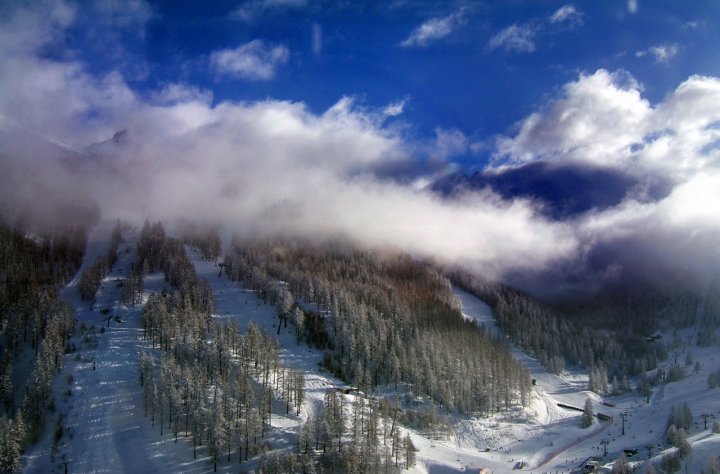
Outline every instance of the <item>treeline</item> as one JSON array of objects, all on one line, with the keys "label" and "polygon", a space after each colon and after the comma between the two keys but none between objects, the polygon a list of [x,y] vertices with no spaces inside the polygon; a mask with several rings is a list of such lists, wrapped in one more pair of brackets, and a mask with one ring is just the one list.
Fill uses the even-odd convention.
[{"label": "treeline", "polygon": [[[2,400],[2,415],[0,419],[0,470],[4,472],[18,472],[21,467],[20,458],[21,452],[27,442],[34,441],[42,430],[47,409],[52,403],[50,388],[54,376],[62,370],[66,342],[73,330],[74,322],[71,309],[59,300],[58,291],[77,271],[82,260],[86,242],[86,231],[81,228],[65,229],[44,235],[32,235],[24,229],[10,227],[0,221],[0,396]],[[32,371],[21,372],[14,369],[19,365],[32,367]]]},{"label": "treeline", "polygon": [[87,301],[94,301],[98,289],[102,280],[116,262],[118,258],[117,252],[122,239],[122,230],[119,220],[112,233],[109,247],[106,255],[99,257],[96,262],[84,269],[81,274],[79,285],[79,289],[82,300]]},{"label": "treeline", "polygon": [[[152,350],[140,353],[139,374],[145,414],[161,434],[192,439],[194,457],[202,446],[216,468],[220,461],[243,463],[257,457],[263,472],[393,472],[414,463],[415,449],[409,437],[402,437],[398,425],[401,412],[397,404],[357,397],[352,404],[347,403],[345,395],[331,388],[320,406],[313,407],[313,416],[302,425],[293,445],[274,446],[268,434],[273,414],[280,412],[299,416],[305,397],[305,373],[282,367],[279,358],[279,344],[275,338],[251,322],[243,335],[237,322],[215,323],[209,316],[207,301],[196,292],[185,290],[204,286],[195,274],[182,246],[166,237],[161,224],[148,224],[141,237],[137,267],[149,268],[151,261],[166,272],[166,281],[181,290],[151,294],[143,309],[144,337],[150,341]],[[264,297],[283,309],[284,292],[275,290],[266,292]]]},{"label": "treeline", "polygon": [[197,225],[190,223],[185,223],[181,229],[182,240],[192,246],[198,249],[205,260],[215,260],[221,253],[221,240],[218,234],[214,229]]},{"label": "treeline", "polygon": [[667,350],[662,343],[646,341],[655,328],[647,326],[643,318],[635,320],[628,318],[614,326],[608,326],[597,312],[588,311],[570,314],[566,307],[564,311],[542,303],[529,295],[501,284],[490,283],[463,272],[456,271],[450,274],[454,283],[488,303],[493,309],[498,326],[511,341],[535,358],[552,373],[559,373],[568,365],[587,367],[591,372],[592,389],[601,393],[608,392],[608,380],[614,381],[614,385],[623,386],[622,380],[627,376],[641,374],[656,367],[658,362],[667,358]]},{"label": "treeline", "polygon": [[348,401],[339,390],[329,390],[325,393],[322,409],[300,426],[296,448],[297,458],[288,460],[286,471],[262,471],[266,472],[308,472],[302,464],[303,460],[313,452],[321,452],[319,464],[323,472],[397,472],[401,469],[406,469],[414,465],[416,448],[408,434],[403,435],[399,426],[402,411],[400,403],[397,399],[393,402],[383,399],[367,398],[359,394]]},{"label": "treeline", "polygon": [[12,316],[12,312],[17,310],[17,306],[27,307],[27,296],[38,293],[40,288],[49,288],[56,289],[65,284],[77,271],[81,263],[86,243],[86,231],[82,228],[61,230],[45,235],[27,235],[24,229],[12,228],[0,219],[0,314],[3,324],[7,324],[7,318]]},{"label": "treeline", "polygon": [[314,306],[323,324],[307,325],[308,316],[302,318],[301,336],[316,340],[319,333],[327,332],[325,366],[344,380],[369,393],[379,386],[407,387],[419,395],[427,395],[435,402],[452,410],[491,414],[525,401],[531,389],[529,374],[512,356],[504,344],[491,338],[473,323],[464,320],[449,281],[430,266],[415,261],[407,255],[368,253],[338,243],[315,246],[285,241],[249,242],[235,241],[233,250],[224,260],[229,276],[279,306],[280,316],[292,314],[291,320],[298,324],[297,311],[289,313],[293,305]]},{"label": "treeline", "polygon": [[273,412],[273,404],[282,403],[286,413],[298,413],[304,398],[304,374],[280,366],[278,353],[279,346],[275,338],[251,324],[243,336],[237,323],[219,324],[212,320],[212,290],[206,282],[199,280],[181,242],[167,237],[161,224],[147,224],[141,233],[136,266],[151,271],[162,269],[168,282],[174,291],[151,295],[143,309],[144,336],[161,351],[157,357],[148,351],[140,355],[140,382],[144,389],[144,407],[154,426],[159,423],[161,436],[166,429],[177,438],[181,435],[192,438],[194,456],[198,446],[204,445],[215,466],[224,456],[229,463],[233,454],[240,463],[270,448],[259,440],[265,437]]},{"label": "treeline", "polygon": [[194,456],[198,446],[204,445],[215,466],[225,455],[230,463],[231,457],[241,463],[269,448],[261,442],[271,421],[274,404],[282,403],[286,413],[298,412],[304,398],[304,377],[302,373],[281,367],[278,362],[276,341],[272,336],[263,333],[251,324],[246,335],[238,337],[237,327],[214,325],[215,334],[208,344],[180,333],[170,346],[163,348],[159,357],[144,352],[140,360],[140,377],[144,390],[144,409],[154,425],[159,424],[161,436],[166,431],[175,436],[192,437]]},{"label": "treeline", "polygon": [[302,474],[318,472],[331,473],[375,472],[396,473],[409,468],[415,464],[417,450],[408,434],[403,435],[398,423],[401,410],[398,402],[392,403],[385,400],[368,399],[362,396],[356,396],[349,400],[340,392],[330,389],[326,393],[320,410],[299,427],[297,438],[292,448],[260,454],[260,470],[265,473],[295,473]]}]

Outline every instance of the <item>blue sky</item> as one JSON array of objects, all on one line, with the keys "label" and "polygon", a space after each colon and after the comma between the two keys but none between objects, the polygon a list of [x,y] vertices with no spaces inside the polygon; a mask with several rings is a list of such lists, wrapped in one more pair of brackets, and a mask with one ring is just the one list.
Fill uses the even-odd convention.
[{"label": "blue sky", "polygon": [[[401,248],[413,254],[464,265],[492,278],[513,281],[524,287],[564,293],[622,282],[640,275],[659,277],[669,272],[688,272],[705,285],[720,266],[720,64],[718,57],[720,5],[717,1],[524,1],[488,2],[456,1],[321,2],[310,0],[191,1],[113,0],[36,0],[0,3],[0,211],[13,217],[30,209],[52,215],[56,203],[93,200],[108,218],[194,219],[252,236],[350,237],[368,246]],[[452,171],[483,173],[471,186],[440,196],[432,185]]]},{"label": "blue sky", "polygon": [[[85,10],[67,36],[67,45],[98,74],[119,69],[136,91],[148,93],[179,80],[213,92],[214,103],[226,100],[249,101],[271,98],[303,102],[319,114],[344,96],[353,96],[364,106],[379,107],[406,100],[401,120],[419,137],[434,138],[436,129],[457,130],[477,145],[487,144],[541,105],[563,85],[583,72],[593,72],[599,68],[628,71],[642,86],[644,97],[655,103],[691,74],[719,76],[720,68],[716,46],[720,41],[720,3],[713,1],[581,1],[572,3],[551,1],[475,2],[465,1],[317,2],[310,0],[253,0],[245,2],[150,1],[134,9],[115,1],[108,19],[109,27],[122,32],[105,42],[90,8]],[[487,146],[478,146],[453,158],[468,166],[484,166],[491,151]],[[239,58],[254,58],[256,62],[239,71],[212,61],[213,54],[225,50]],[[264,65],[269,69],[265,74],[252,73]],[[123,32],[122,24],[135,25]],[[274,49],[280,56],[267,56]]]}]

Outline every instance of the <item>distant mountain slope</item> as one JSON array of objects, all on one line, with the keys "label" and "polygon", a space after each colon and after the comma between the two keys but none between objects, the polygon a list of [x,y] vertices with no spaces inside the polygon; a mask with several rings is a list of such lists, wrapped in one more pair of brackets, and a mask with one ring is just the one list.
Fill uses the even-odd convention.
[{"label": "distant mountain slope", "polygon": [[667,195],[671,189],[671,184],[666,180],[634,176],[617,169],[594,167],[570,163],[556,164],[545,162],[536,162],[519,167],[498,172],[488,171],[478,171],[471,175],[457,173],[446,177],[433,184],[433,190],[445,196],[451,196],[466,190],[479,190],[488,188],[507,199],[518,197],[532,199],[541,204],[541,209],[544,214],[554,219],[562,219],[576,216],[592,210],[603,210],[619,204],[627,197],[634,197],[642,201],[650,201],[659,199]]}]

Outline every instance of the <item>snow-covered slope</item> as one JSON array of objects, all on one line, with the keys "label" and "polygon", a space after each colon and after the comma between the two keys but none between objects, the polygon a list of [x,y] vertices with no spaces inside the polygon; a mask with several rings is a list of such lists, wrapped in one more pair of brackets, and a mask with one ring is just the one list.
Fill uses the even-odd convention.
[{"label": "snow-covered slope", "polygon": [[[462,438],[467,444],[482,445],[482,440],[500,439],[507,444],[498,446],[501,452],[494,455],[493,459],[503,460],[504,464],[488,463],[497,472],[511,471],[518,459],[527,462],[527,469],[551,472],[581,469],[584,461],[591,456],[602,458],[601,463],[609,468],[625,449],[638,450],[638,454],[629,459],[637,463],[648,459],[648,446],[653,446],[653,462],[658,464],[662,455],[673,452],[675,448],[668,448],[664,435],[667,419],[672,407],[687,401],[693,412],[693,422],[689,438],[694,452],[687,461],[687,472],[700,472],[707,469],[712,456],[720,456],[720,434],[711,434],[712,421],[720,420],[720,391],[707,389],[707,374],[720,368],[720,351],[715,347],[704,348],[694,347],[693,330],[688,330],[680,335],[688,350],[680,354],[679,362],[683,364],[691,347],[694,359],[700,362],[701,370],[696,374],[691,366],[687,367],[688,376],[685,380],[661,385],[655,388],[649,404],[636,391],[619,397],[602,398],[587,390],[587,374],[565,372],[559,376],[549,373],[535,360],[513,346],[513,355],[529,369],[536,384],[536,397],[526,412],[527,418],[508,423],[483,420],[460,420],[455,427],[464,427]],[[465,317],[485,326],[489,333],[502,336],[493,319],[491,309],[484,303],[468,293],[456,289]],[[594,410],[614,417],[611,423],[596,423],[585,431],[579,427],[579,413],[559,408],[558,402],[582,408],[587,398],[592,399]],[[709,414],[707,430],[701,417],[702,413]],[[608,454],[604,458],[602,441],[607,441]],[[621,416],[626,413],[625,435]]]},{"label": "snow-covered slope", "polygon": [[[140,308],[126,308],[119,304],[122,289],[119,284],[126,276],[135,257],[136,236],[129,235],[120,248],[118,261],[103,282],[94,304],[81,301],[77,288],[78,276],[62,291],[63,298],[73,306],[79,327],[87,327],[71,340],[77,351],[66,356],[65,368],[54,384],[54,396],[57,407],[40,442],[26,452],[24,472],[42,474],[56,472],[89,473],[108,473],[179,472],[187,469],[196,472],[209,471],[207,462],[200,459],[193,462],[191,447],[183,443],[175,444],[172,438],[159,436],[144,416],[141,390],[138,377],[138,350],[144,345],[141,339]],[[107,251],[114,223],[106,222],[96,227],[90,236],[83,267],[88,266]],[[145,278],[145,292],[159,291],[163,284],[163,275],[155,274]],[[54,454],[52,447],[53,431],[60,413],[62,417],[63,436]]]},{"label": "snow-covered slope", "polygon": [[[431,439],[407,428],[419,452],[413,472],[473,472],[485,467],[496,473],[520,470],[539,472],[568,472],[579,468],[589,456],[603,457],[601,441],[606,440],[609,454],[600,462],[608,467],[624,448],[640,450],[631,460],[647,459],[647,446],[662,442],[668,414],[672,405],[687,401],[695,414],[689,438],[694,450],[688,462],[688,473],[706,469],[711,456],[720,454],[720,436],[705,428],[699,414],[709,414],[708,429],[720,416],[719,392],[707,390],[707,373],[720,367],[718,348],[693,348],[693,356],[702,363],[700,373],[690,373],[686,380],[657,387],[649,404],[635,393],[607,400],[616,406],[602,406],[603,399],[587,390],[587,374],[577,373],[549,374],[538,362],[515,347],[512,354],[529,369],[537,385],[527,408],[489,418],[453,418],[451,435],[441,439]],[[146,345],[142,339],[140,308],[126,308],[120,304],[121,284],[135,258],[137,233],[125,233],[119,260],[105,279],[93,305],[80,301],[75,278],[62,292],[63,297],[73,306],[77,320],[86,328],[73,338],[77,351],[66,356],[66,367],[54,386],[56,409],[40,442],[30,448],[25,457],[25,472],[64,472],[65,462],[69,472],[211,472],[212,465],[201,448],[197,459],[193,459],[191,446],[182,436],[176,444],[172,436],[163,436],[143,415],[142,391],[138,382],[137,354]],[[344,383],[319,369],[322,352],[297,343],[292,325],[280,327],[275,308],[262,302],[254,293],[219,275],[219,267],[187,246],[186,250],[200,278],[207,280],[214,291],[216,319],[238,321],[243,332],[251,321],[279,338],[282,364],[305,373],[306,398],[299,416],[273,414],[269,438],[278,447],[294,441],[298,425],[316,414],[326,391]],[[502,338],[488,305],[471,295],[456,289],[464,317],[484,325],[488,332]],[[90,265],[108,249],[113,222],[100,224],[90,235],[84,266]],[[558,403],[582,407],[589,397],[597,411],[614,417],[612,422],[597,422],[588,429],[580,428],[579,413],[561,408]],[[145,278],[145,293],[161,290],[164,284],[162,275],[156,273]],[[53,428],[60,413],[64,434],[53,453]],[[663,445],[653,451],[656,464],[664,453],[671,452]],[[222,471],[235,471],[238,467],[224,462],[217,467]],[[622,435],[621,413],[627,413],[626,434]],[[242,468],[258,467],[250,462]],[[681,337],[691,340],[689,332]]]},{"label": "snow-covered slope", "polygon": [[[345,385],[342,381],[325,372],[320,372],[319,368],[323,355],[322,351],[308,347],[304,342],[297,343],[294,327],[290,324],[283,325],[278,333],[279,320],[276,307],[262,302],[252,290],[242,288],[224,275],[220,275],[220,267],[213,261],[204,260],[196,250],[186,246],[187,254],[195,267],[198,277],[209,282],[213,290],[215,301],[215,317],[221,319],[234,320],[240,323],[241,331],[246,330],[248,323],[253,322],[271,334],[275,334],[280,344],[280,360],[285,367],[303,371],[305,375],[306,398],[301,415],[302,420],[308,420],[321,404],[326,390]],[[273,419],[273,425],[280,427],[297,426],[298,420],[294,418],[288,419],[281,416]]]}]

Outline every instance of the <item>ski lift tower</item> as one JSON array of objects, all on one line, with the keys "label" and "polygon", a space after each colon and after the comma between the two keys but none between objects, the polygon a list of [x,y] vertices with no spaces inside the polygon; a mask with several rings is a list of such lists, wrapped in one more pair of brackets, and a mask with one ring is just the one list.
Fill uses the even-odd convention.
[{"label": "ski lift tower", "polygon": [[222,275],[223,267],[228,266],[226,265],[228,264],[224,263],[224,258],[221,256],[217,258],[218,265],[220,269],[219,272],[218,277],[219,279]]}]

